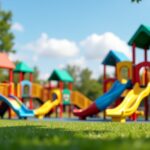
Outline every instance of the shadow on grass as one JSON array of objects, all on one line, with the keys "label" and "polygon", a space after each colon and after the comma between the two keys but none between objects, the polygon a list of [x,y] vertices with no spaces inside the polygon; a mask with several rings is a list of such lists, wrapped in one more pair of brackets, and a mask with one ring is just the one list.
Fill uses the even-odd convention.
[{"label": "shadow on grass", "polygon": [[105,134],[112,132],[111,130],[90,130],[88,131],[83,129],[83,130],[73,130],[60,127],[60,128],[56,127],[44,126],[40,125],[36,126],[32,125],[26,125],[20,126],[21,125],[17,126],[0,127],[0,149],[3,150],[7,149],[12,150],[31,150],[35,149],[38,150],[47,149],[58,150],[56,149],[66,150],[70,149],[71,150],[77,150],[82,149],[89,150],[94,149],[92,150],[103,149],[113,149],[115,150],[119,148],[121,150],[129,148],[136,149],[141,149],[145,148],[145,149],[149,148],[149,139],[145,139],[141,140],[141,139],[119,138],[114,138],[109,139],[109,137],[105,138],[100,138]]}]

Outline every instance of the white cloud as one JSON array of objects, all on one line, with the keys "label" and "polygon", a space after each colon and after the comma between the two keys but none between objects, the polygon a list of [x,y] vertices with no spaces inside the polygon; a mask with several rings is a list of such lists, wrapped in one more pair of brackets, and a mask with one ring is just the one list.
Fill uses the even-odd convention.
[{"label": "white cloud", "polygon": [[51,73],[40,73],[40,79],[45,80],[47,80],[49,78],[50,74]]},{"label": "white cloud", "polygon": [[15,54],[11,53],[9,54],[9,58],[11,61],[24,60],[25,58],[25,56],[21,55],[17,54],[19,53]]},{"label": "white cloud", "polygon": [[81,68],[82,69],[86,68],[87,67],[87,63],[85,57],[81,56],[83,57],[81,57],[74,59],[69,60],[67,64],[68,64],[72,66],[76,66]]},{"label": "white cloud", "polygon": [[125,41],[121,40],[119,37],[114,34],[110,32],[107,32],[101,35],[95,34],[89,35],[85,40],[81,41],[80,45],[85,49],[86,55],[88,58],[103,60],[108,52],[110,51],[108,50],[114,50],[122,52],[128,56],[129,58],[130,56],[130,51],[128,46]]},{"label": "white cloud", "polygon": [[23,25],[17,22],[13,24],[12,25],[11,29],[15,31],[23,32],[24,30],[24,29]]},{"label": "white cloud", "polygon": [[60,69],[64,69],[65,67],[65,65],[63,64],[59,64],[58,67]]},{"label": "white cloud", "polygon": [[34,55],[32,58],[33,62],[37,62],[38,60],[38,56]]},{"label": "white cloud", "polygon": [[46,33],[42,33],[40,37],[35,41],[32,42],[25,45],[24,48],[28,49],[33,51],[39,55],[48,56],[46,57],[55,58],[72,57],[77,55],[79,51],[79,50],[75,42],[67,40],[68,39],[63,39],[49,38],[47,34]]}]

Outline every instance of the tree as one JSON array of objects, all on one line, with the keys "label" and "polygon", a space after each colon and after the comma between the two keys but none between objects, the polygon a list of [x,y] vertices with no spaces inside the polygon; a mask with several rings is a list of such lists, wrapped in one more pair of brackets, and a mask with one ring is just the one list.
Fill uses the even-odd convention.
[{"label": "tree", "polygon": [[98,83],[99,82],[95,79],[92,79],[92,71],[87,68],[86,68],[82,70],[80,74],[80,81],[81,83],[79,87],[79,91],[83,93],[85,95],[92,100],[94,100],[99,96],[102,94],[102,84]]},{"label": "tree", "polygon": [[139,2],[143,0],[132,0],[130,1],[139,3]]},{"label": "tree", "polygon": [[80,85],[79,80],[80,80],[79,77],[81,70],[81,68],[77,66],[75,66],[67,65],[65,69],[68,71],[73,78],[74,80],[74,90],[78,89],[79,83]]},{"label": "tree", "polygon": [[76,66],[72,66],[68,65],[66,68],[67,71],[71,74],[74,79],[75,83],[74,81],[74,90],[78,90],[79,91],[92,100],[94,100],[99,96],[102,94],[102,85],[98,80],[92,79],[92,71],[87,68],[83,69],[79,68],[81,67]]},{"label": "tree", "polygon": [[14,41],[14,35],[11,31],[11,27],[12,25],[11,20],[12,22],[12,14],[9,10],[8,12],[3,10],[0,7],[0,51],[4,51],[8,53],[13,52],[15,52],[13,48],[14,44],[13,39]]},{"label": "tree", "polygon": [[40,82],[39,75],[40,72],[37,66],[34,66],[33,71],[33,82],[37,82],[35,83],[39,82],[38,83]]}]

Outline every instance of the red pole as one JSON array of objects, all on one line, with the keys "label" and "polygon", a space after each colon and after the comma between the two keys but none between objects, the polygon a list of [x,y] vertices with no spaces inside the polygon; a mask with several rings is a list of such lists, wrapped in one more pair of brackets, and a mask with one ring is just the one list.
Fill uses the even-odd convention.
[{"label": "red pole", "polygon": [[[106,86],[105,82],[107,77],[106,73],[107,69],[106,71],[106,65],[104,65],[103,70],[104,74],[103,75],[103,93],[107,92],[106,91]],[[104,121],[106,118],[106,111],[104,111],[103,115]]]},{"label": "red pole", "polygon": [[[13,70],[11,68],[9,71],[9,95],[12,94],[12,89],[13,75]],[[9,119],[11,119],[11,109],[9,107],[8,112]]]},{"label": "red pole", "polygon": [[33,75],[34,74],[30,73],[30,82],[33,82]]},{"label": "red pole", "polygon": [[104,65],[103,70],[103,92],[105,93],[106,92],[106,88],[105,81],[107,77],[106,74],[106,65]]},{"label": "red pole", "polygon": [[135,42],[132,46],[132,56],[133,70],[133,74],[132,81],[134,85],[136,79],[134,78],[136,77],[135,74],[136,76],[134,65],[135,67],[136,59],[135,60],[136,55],[135,52],[136,54],[135,50],[136,52],[136,46]]},{"label": "red pole", "polygon": [[63,107],[62,98],[62,94],[63,86],[64,86],[62,81],[60,81],[59,84],[59,88],[61,92],[61,97],[60,110],[59,115],[61,119],[63,115]]},{"label": "red pole", "polygon": [[[132,48],[132,58],[133,68],[133,72],[132,81],[134,85],[136,81],[136,74],[135,70],[136,56],[136,45],[137,44],[133,43]],[[137,119],[136,116],[135,112],[132,116],[131,114],[131,118],[135,121]]]},{"label": "red pole", "polygon": [[[68,117],[71,118],[72,106],[72,104],[70,102],[68,113]],[[73,84],[70,82],[69,84],[68,82],[68,87],[70,91],[71,92],[73,88]],[[70,94],[70,96],[71,96],[71,95]]]},{"label": "red pole", "polygon": [[144,49],[144,61],[147,62],[147,49]]},{"label": "red pole", "polygon": [[23,79],[23,72],[20,72],[19,74],[20,78],[20,83]]},{"label": "red pole", "polygon": [[[31,109],[33,109],[33,105],[32,98],[31,96],[29,103],[30,110]],[[30,80],[31,84],[33,80],[33,76],[31,72],[30,74]],[[32,90],[32,89],[31,88],[31,90]]]},{"label": "red pole", "polygon": [[135,53],[136,47],[135,42],[132,46],[132,58],[133,66],[136,62],[136,58],[135,60],[136,55],[135,57],[136,54]]},{"label": "red pole", "polygon": [[9,90],[9,94],[12,94],[12,88],[13,76],[13,70],[11,68],[9,71],[9,83],[10,85]]},{"label": "red pole", "polygon": [[[148,105],[148,98],[146,98],[144,102],[145,110],[145,120],[148,120],[148,114],[149,110]],[[147,77],[148,77],[147,74],[147,70],[145,66],[145,84],[147,85],[148,80]],[[144,49],[144,61],[147,62],[147,49]]]}]

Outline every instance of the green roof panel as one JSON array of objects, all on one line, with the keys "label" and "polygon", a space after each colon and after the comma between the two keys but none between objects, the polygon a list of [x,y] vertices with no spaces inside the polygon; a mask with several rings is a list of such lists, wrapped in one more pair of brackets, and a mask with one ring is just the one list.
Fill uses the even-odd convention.
[{"label": "green roof panel", "polygon": [[55,69],[57,70],[54,70],[48,80],[53,80],[67,82],[73,82],[74,80],[70,74],[65,70],[61,70]]},{"label": "green roof panel", "polygon": [[128,43],[130,45],[136,44],[136,47],[144,49],[149,49],[150,47],[150,27],[145,25],[141,25],[132,37]]},{"label": "green roof panel", "polygon": [[15,68],[14,72],[20,72],[29,73],[33,73],[33,69],[29,67],[26,63],[22,62],[18,63],[16,66],[16,70]]}]

